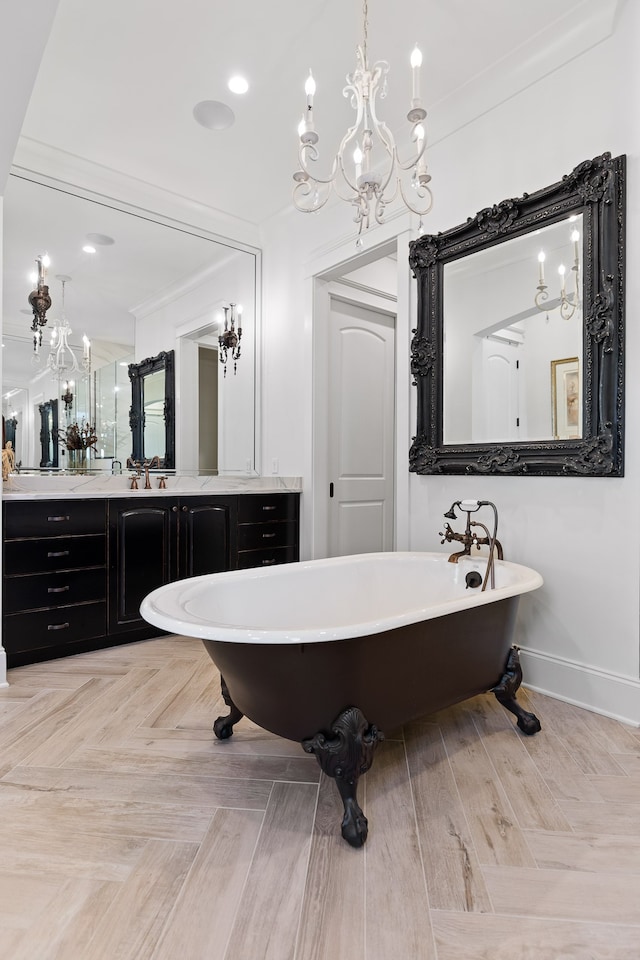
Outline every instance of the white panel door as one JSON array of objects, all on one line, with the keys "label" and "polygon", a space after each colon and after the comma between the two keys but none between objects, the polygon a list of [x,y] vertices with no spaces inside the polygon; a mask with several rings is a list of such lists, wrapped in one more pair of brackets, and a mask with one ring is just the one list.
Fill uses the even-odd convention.
[{"label": "white panel door", "polygon": [[518,382],[519,366],[519,349],[517,345],[495,341],[485,337],[481,342],[481,364],[476,369],[477,378],[474,383],[473,442],[516,442],[521,436],[520,428]]},{"label": "white panel door", "polygon": [[329,555],[336,556],[393,549],[394,531],[394,407],[395,317],[332,298],[329,325]]}]

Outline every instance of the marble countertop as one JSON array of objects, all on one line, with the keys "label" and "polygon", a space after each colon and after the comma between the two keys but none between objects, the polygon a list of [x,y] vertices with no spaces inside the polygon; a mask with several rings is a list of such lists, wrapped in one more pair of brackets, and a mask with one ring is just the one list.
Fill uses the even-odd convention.
[{"label": "marble countertop", "polygon": [[142,498],[161,496],[184,496],[208,494],[252,494],[282,492],[302,492],[302,482],[300,477],[287,477],[275,476],[269,477],[167,476],[165,489],[158,489],[160,475],[151,474],[152,489],[144,490],[144,476],[138,479],[139,488],[131,491],[131,479],[129,475],[61,475],[45,476],[12,475],[2,485],[2,499],[14,500],[85,498],[110,498],[123,497]]}]

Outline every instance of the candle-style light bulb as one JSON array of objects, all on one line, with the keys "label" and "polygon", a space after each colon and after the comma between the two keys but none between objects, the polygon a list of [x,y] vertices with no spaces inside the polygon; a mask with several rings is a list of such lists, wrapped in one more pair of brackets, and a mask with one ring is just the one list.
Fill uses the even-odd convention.
[{"label": "candle-style light bulb", "polygon": [[355,167],[355,176],[357,181],[361,174],[362,166],[363,154],[358,144],[353,153],[353,159]]},{"label": "candle-style light bulb", "polygon": [[562,263],[558,268],[558,272],[561,278],[561,290],[564,295],[565,289],[565,267]]},{"label": "candle-style light bulb", "polygon": [[305,131],[305,120],[304,115],[301,119],[297,129],[298,135],[301,138]]},{"label": "candle-style light bulb", "polygon": [[544,263],[546,258],[544,251],[540,251],[538,255],[539,269],[539,278],[540,282],[544,282]]},{"label": "candle-style light bulb", "polygon": [[313,105],[313,97],[316,91],[316,84],[310,69],[309,75],[305,83],[305,92],[307,96],[307,105],[308,109],[311,109]]},{"label": "candle-style light bulb", "polygon": [[422,53],[416,44],[410,58],[410,62],[412,69],[412,97],[414,101],[419,100],[419,86],[420,68],[422,64]]}]

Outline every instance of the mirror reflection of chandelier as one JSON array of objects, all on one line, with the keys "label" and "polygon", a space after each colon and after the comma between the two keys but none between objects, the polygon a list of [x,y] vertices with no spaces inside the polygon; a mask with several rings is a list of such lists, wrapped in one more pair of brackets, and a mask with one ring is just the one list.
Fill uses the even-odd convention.
[{"label": "mirror reflection of chandelier", "polygon": [[539,281],[536,288],[537,292],[534,299],[535,304],[540,311],[548,313],[549,309],[554,309],[558,306],[562,318],[568,320],[572,318],[577,309],[581,308],[580,289],[580,267],[579,248],[580,234],[576,229],[571,234],[574,250],[574,261],[571,271],[573,275],[573,292],[567,295],[566,270],[565,264],[561,263],[558,268],[558,272],[560,279],[560,294],[556,304],[547,304],[548,296],[544,267],[546,255],[542,249],[538,254],[539,272]]},{"label": "mirror reflection of chandelier", "polygon": [[[61,282],[62,290],[62,306],[60,319],[52,320],[49,350],[47,364],[59,383],[68,382],[72,372],[80,371],[89,374],[91,370],[91,344],[87,337],[83,335],[83,355],[79,363],[76,353],[69,343],[69,338],[72,332],[65,315],[65,284],[70,281],[71,277],[59,274],[56,278]],[[34,342],[35,355],[34,360],[40,362],[39,348]]]},{"label": "mirror reflection of chandelier", "polygon": [[[314,212],[325,206],[333,188],[339,198],[353,205],[355,222],[359,224],[359,234],[369,227],[372,216],[378,224],[383,222],[386,207],[399,197],[408,209],[422,218],[432,207],[432,197],[425,159],[426,135],[423,122],[427,115],[420,97],[419,74],[423,56],[416,45],[410,59],[412,74],[412,98],[407,118],[412,127],[411,135],[415,153],[406,161],[401,161],[391,130],[377,115],[377,97],[386,97],[389,65],[386,61],[377,61],[370,67],[368,57],[368,6],[363,0],[363,40],[357,50],[355,71],[349,75],[342,94],[349,99],[356,113],[355,121],[343,138],[325,180],[312,170],[319,156],[317,145],[319,138],[314,126],[313,103],[316,86],[311,71],[305,85],[306,108],[299,127],[299,169],[294,175],[293,201],[297,209],[303,212]],[[403,182],[403,174],[407,174],[407,188]],[[360,235],[356,245],[363,245]],[[351,150],[351,157],[346,157],[347,149]]]}]

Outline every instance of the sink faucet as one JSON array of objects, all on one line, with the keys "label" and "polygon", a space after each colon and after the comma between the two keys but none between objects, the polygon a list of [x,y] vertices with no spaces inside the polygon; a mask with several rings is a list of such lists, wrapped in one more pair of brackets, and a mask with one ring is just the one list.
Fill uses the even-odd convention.
[{"label": "sink faucet", "polygon": [[145,484],[144,489],[151,489],[152,487],[149,474],[150,468],[160,468],[160,459],[158,455],[156,455],[150,460],[144,460],[143,466],[145,473]]},{"label": "sink faucet", "polygon": [[[496,505],[489,501],[467,500],[465,501],[455,501],[444,515],[449,519],[456,519],[455,507],[457,507],[467,515],[465,530],[462,534],[455,532],[447,522],[444,531],[439,534],[443,538],[441,543],[457,541],[463,544],[463,549],[450,555],[449,562],[457,563],[461,556],[471,556],[471,547],[475,544],[478,550],[483,545],[489,546],[489,552],[482,590],[485,590],[490,576],[491,578],[491,588],[495,588],[495,573],[494,560],[496,552],[499,560],[503,560],[503,551],[501,543],[497,539],[498,515]],[[492,508],[494,515],[494,526],[492,535],[484,524],[478,521],[471,521],[471,515],[484,506],[488,506]],[[485,537],[480,537],[470,527],[481,527],[485,533]]]}]

